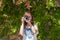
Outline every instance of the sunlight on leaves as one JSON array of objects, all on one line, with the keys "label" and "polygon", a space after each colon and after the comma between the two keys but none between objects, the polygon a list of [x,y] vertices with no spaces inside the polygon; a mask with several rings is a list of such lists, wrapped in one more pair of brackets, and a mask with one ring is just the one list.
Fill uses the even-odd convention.
[{"label": "sunlight on leaves", "polygon": [[8,15],[7,14],[3,14],[3,17],[8,17]]},{"label": "sunlight on leaves", "polygon": [[58,24],[60,25],[60,20],[58,20]]},{"label": "sunlight on leaves", "polygon": [[12,34],[16,32],[16,28],[12,28],[10,34]]}]

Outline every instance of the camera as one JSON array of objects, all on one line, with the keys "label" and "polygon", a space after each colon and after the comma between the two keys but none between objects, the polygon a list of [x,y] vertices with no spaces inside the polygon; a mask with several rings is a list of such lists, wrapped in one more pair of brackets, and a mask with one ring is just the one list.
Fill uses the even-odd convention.
[{"label": "camera", "polygon": [[23,17],[27,20],[29,20],[30,17],[28,16]]}]

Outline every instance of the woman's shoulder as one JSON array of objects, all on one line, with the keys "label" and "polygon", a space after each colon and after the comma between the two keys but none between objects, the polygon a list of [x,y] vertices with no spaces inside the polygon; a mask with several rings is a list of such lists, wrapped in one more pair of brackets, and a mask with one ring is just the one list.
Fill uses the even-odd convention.
[{"label": "woman's shoulder", "polygon": [[36,23],[34,23],[34,26],[38,26],[38,24]]},{"label": "woman's shoulder", "polygon": [[35,22],[34,26],[37,30],[38,28],[38,24],[36,23]]}]

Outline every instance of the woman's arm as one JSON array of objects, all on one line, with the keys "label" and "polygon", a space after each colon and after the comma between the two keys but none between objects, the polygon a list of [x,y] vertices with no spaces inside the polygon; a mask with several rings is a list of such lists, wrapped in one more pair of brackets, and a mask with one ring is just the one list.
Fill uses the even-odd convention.
[{"label": "woman's arm", "polygon": [[38,31],[33,25],[31,28],[33,33],[36,34]]},{"label": "woman's arm", "polygon": [[36,34],[38,31],[37,26],[36,28],[34,24],[34,27],[30,22],[29,24],[33,33]]},{"label": "woman's arm", "polygon": [[23,36],[24,32],[24,18],[22,16],[22,20],[20,21],[22,21],[22,25],[21,25],[19,34],[22,36]]},{"label": "woman's arm", "polygon": [[22,26],[21,24],[19,35],[20,34],[22,37],[24,33],[24,24],[22,22]]}]

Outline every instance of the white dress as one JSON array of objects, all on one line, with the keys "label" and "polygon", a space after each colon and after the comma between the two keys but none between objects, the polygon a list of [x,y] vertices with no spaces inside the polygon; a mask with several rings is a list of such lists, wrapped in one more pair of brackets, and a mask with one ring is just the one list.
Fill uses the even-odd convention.
[{"label": "white dress", "polygon": [[[32,28],[28,28],[27,25],[24,29],[24,31],[23,40],[37,40],[37,36],[38,32],[35,34],[34,35],[31,29]],[[38,31],[37,25],[34,25],[34,26]],[[21,27],[22,27],[22,26],[21,25]],[[20,27],[20,29],[21,29],[21,28]]]}]

